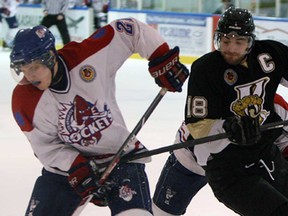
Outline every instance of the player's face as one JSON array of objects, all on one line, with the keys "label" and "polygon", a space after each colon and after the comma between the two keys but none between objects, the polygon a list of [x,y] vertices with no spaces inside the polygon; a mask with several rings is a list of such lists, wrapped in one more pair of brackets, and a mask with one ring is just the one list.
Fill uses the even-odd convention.
[{"label": "player's face", "polygon": [[220,51],[224,59],[227,63],[231,65],[235,65],[239,64],[243,60],[247,53],[247,51],[249,47],[249,41],[248,37],[231,35],[225,35],[227,36],[222,36],[220,40]]},{"label": "player's face", "polygon": [[21,82],[26,81],[27,81],[32,84],[36,87],[41,90],[45,90],[46,89],[50,86],[52,78],[52,74],[50,69],[45,65],[40,63],[40,61],[36,61],[22,66],[21,67],[21,73],[25,74],[24,75],[24,80]]}]

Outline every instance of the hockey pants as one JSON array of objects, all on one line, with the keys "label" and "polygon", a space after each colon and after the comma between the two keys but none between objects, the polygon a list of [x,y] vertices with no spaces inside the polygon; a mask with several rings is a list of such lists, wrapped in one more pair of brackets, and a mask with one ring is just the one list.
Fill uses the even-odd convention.
[{"label": "hockey pants", "polygon": [[[208,166],[206,168],[206,176],[209,184],[218,200],[237,213],[246,216],[288,216],[288,162],[284,159],[276,146],[272,146],[271,155],[253,163],[240,166],[223,165],[222,161],[218,161],[217,157],[208,162]],[[230,161],[230,164],[235,162]]]}]

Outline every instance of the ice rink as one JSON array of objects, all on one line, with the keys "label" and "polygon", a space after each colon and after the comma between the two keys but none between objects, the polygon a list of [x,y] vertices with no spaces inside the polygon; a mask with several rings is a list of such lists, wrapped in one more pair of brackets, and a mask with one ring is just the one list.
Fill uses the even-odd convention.
[{"label": "ice rink", "polygon": [[[0,95],[0,140],[1,144],[0,167],[0,214],[3,216],[20,216],[24,214],[32,189],[34,182],[39,175],[42,167],[40,163],[34,156],[29,143],[16,124],[13,118],[11,110],[11,96],[13,88],[16,84],[10,75],[9,62],[9,51],[0,51],[0,70],[1,76]],[[122,110],[126,122],[129,129],[132,130],[144,113],[159,91],[159,87],[154,84],[154,80],[150,76],[147,70],[147,61],[141,60],[130,59],[120,68],[117,79],[117,96],[119,105]],[[153,149],[173,144],[174,138],[177,130],[183,118],[186,89],[185,84],[183,93],[167,93],[157,107],[137,136],[149,149]],[[230,216],[237,215],[216,200],[213,195],[209,186],[205,186],[193,199],[185,215],[190,216]],[[156,182],[168,154],[164,153],[152,157],[153,161],[147,164],[147,173],[150,180],[151,194],[153,194]],[[93,216],[98,215],[105,216],[109,216],[110,212],[108,208],[102,208],[89,204],[81,215],[86,216]]]}]

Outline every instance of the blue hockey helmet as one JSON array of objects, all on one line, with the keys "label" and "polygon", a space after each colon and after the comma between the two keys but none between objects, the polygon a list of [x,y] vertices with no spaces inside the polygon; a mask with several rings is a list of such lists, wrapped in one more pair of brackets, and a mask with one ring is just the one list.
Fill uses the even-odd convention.
[{"label": "blue hockey helmet", "polygon": [[19,30],[14,39],[12,50],[10,56],[10,67],[19,75],[21,71],[20,70],[21,66],[27,64],[31,63],[34,61],[38,60],[49,68],[52,69],[55,63],[55,58],[50,51],[53,51],[54,54],[56,54],[55,43],[55,38],[47,27],[39,25],[32,28],[23,29]]},{"label": "blue hockey helmet", "polygon": [[255,36],[254,34],[255,26],[253,18],[251,12],[246,9],[234,7],[229,7],[222,15],[219,20],[218,23],[216,31],[214,37],[214,44],[216,49],[219,50],[220,48],[220,44],[219,46],[221,36],[229,35],[236,36],[248,37],[249,42],[249,46],[247,50],[247,52],[249,52],[254,44]]}]

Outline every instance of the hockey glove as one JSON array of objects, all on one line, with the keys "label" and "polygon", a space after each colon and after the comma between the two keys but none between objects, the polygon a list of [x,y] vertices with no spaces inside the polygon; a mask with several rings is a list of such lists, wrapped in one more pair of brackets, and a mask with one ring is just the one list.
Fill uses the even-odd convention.
[{"label": "hockey glove", "polygon": [[247,116],[241,117],[235,116],[226,119],[223,124],[223,127],[226,132],[231,133],[231,135],[228,139],[233,143],[241,145],[250,145],[255,144],[259,141],[261,137],[259,121],[259,117],[253,118]]},{"label": "hockey glove", "polygon": [[102,185],[99,184],[99,180],[101,176],[101,171],[103,172],[104,168],[101,169],[95,162],[94,160],[89,160],[82,156],[78,155],[68,172],[69,173],[68,180],[70,184],[79,195],[83,198],[91,194],[95,195],[91,201],[89,201],[96,205],[101,206],[107,206],[108,204],[107,198],[108,194],[112,187],[112,183],[108,180]]},{"label": "hockey glove", "polygon": [[179,47],[176,46],[176,47],[163,56],[152,60],[149,63],[149,71],[151,75],[151,76],[155,78],[155,82],[159,85],[158,86],[166,88],[168,91],[175,92],[181,92],[182,90],[182,86],[189,75],[189,71],[184,65],[179,62]]}]

